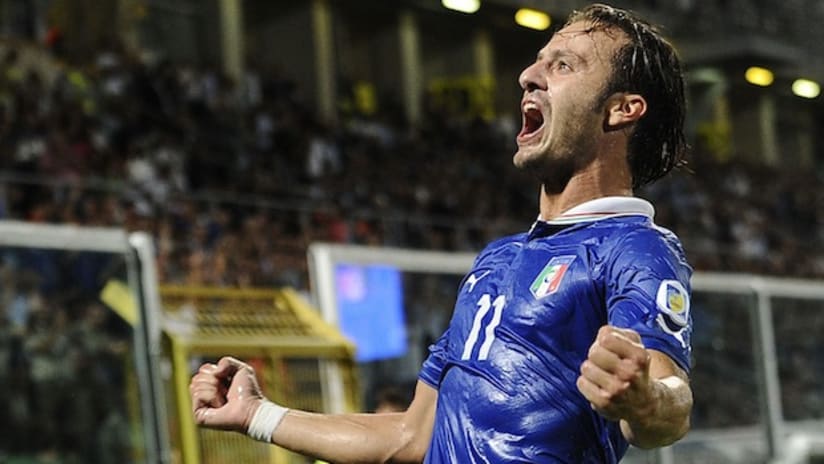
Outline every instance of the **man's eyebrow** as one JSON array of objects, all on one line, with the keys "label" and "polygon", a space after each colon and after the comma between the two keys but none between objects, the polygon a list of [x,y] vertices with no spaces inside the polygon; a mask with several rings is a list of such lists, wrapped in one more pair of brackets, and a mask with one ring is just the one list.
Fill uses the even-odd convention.
[{"label": "man's eyebrow", "polygon": [[572,58],[576,60],[583,61],[582,57],[573,51],[567,48],[562,49],[555,49],[545,53],[542,51],[538,52],[536,57],[536,61],[540,61],[544,59],[553,60],[559,58]]},{"label": "man's eyebrow", "polygon": [[606,29],[605,27],[595,24],[597,25],[592,25],[584,29],[578,30],[561,30],[557,31],[554,35],[563,36],[579,35],[584,34],[582,35],[587,35],[599,30]]}]

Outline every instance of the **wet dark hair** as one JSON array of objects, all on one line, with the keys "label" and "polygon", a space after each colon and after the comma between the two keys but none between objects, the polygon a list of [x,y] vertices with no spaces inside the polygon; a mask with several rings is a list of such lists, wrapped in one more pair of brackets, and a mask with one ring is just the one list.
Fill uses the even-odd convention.
[{"label": "wet dark hair", "polygon": [[682,70],[680,60],[673,46],[664,38],[656,27],[627,11],[602,4],[594,4],[571,14],[566,24],[584,21],[592,24],[592,30],[621,30],[629,41],[614,54],[612,62],[613,68],[611,77],[602,94],[601,104],[615,92],[630,92],[640,94],[647,101],[647,111],[636,124],[628,144],[628,161],[633,179],[633,189],[653,182],[669,173],[674,167],[684,164],[687,147],[683,131],[686,108]]}]

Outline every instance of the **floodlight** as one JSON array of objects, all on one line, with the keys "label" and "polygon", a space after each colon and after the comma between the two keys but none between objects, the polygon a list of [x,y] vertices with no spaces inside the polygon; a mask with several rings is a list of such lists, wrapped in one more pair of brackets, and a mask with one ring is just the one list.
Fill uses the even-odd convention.
[{"label": "floodlight", "polygon": [[445,8],[465,13],[475,13],[480,7],[480,0],[442,0],[441,3]]},{"label": "floodlight", "polygon": [[816,82],[808,79],[800,78],[794,81],[792,85],[792,90],[794,94],[800,97],[809,99],[813,99],[817,97],[820,93],[820,85]]},{"label": "floodlight", "polygon": [[521,26],[537,30],[546,30],[551,25],[551,19],[549,15],[541,11],[527,8],[520,8],[515,14],[515,22]]},{"label": "floodlight", "polygon": [[770,86],[774,80],[774,73],[768,69],[761,67],[754,66],[747,69],[745,73],[745,79],[751,84],[764,87]]}]

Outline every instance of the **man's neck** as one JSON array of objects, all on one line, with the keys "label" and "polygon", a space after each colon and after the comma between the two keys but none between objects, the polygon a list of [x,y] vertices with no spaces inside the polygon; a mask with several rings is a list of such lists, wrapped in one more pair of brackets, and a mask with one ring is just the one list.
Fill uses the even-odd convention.
[{"label": "man's neck", "polygon": [[547,221],[553,219],[575,206],[594,199],[610,196],[633,196],[630,178],[628,172],[622,172],[608,171],[603,165],[596,163],[588,169],[573,176],[560,193],[548,193],[542,185],[540,195],[540,219]]}]

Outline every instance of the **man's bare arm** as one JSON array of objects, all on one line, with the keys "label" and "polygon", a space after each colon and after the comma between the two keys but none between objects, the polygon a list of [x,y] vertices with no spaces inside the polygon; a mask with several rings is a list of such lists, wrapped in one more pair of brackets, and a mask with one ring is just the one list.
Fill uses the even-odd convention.
[{"label": "man's bare arm", "polygon": [[400,413],[329,415],[290,411],[273,434],[274,443],[297,452],[332,462],[364,463],[371,462],[422,462],[431,437],[438,391],[419,381],[416,389],[415,396],[408,410]]},{"label": "man's bare arm", "polygon": [[[412,403],[407,411],[401,413],[328,415],[289,410],[282,418],[269,439],[270,442],[299,453],[336,463],[397,462],[422,462],[431,437],[438,391],[419,381]],[[266,402],[261,393],[251,367],[233,358],[223,358],[217,365],[205,364],[193,378],[190,387],[195,420],[200,426],[246,433],[257,410]]]}]

